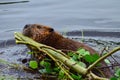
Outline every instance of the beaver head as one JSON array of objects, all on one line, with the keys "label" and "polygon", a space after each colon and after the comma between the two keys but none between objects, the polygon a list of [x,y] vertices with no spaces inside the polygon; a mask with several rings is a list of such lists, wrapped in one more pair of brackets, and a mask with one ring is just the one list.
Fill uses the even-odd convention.
[{"label": "beaver head", "polygon": [[[23,33],[24,35],[29,37],[38,42],[41,43],[48,45],[52,44],[53,41],[55,43],[58,39],[59,38],[61,37],[59,36],[63,37],[61,35],[54,31],[54,29],[48,26],[46,26],[38,24],[28,24],[24,26]],[[60,37],[57,37],[58,36]]]},{"label": "beaver head", "polygon": [[24,26],[23,33],[24,35],[29,37],[38,42],[44,42],[48,37],[49,39],[49,35],[50,36],[53,34],[54,30],[53,28],[47,26],[36,24],[28,24]]}]

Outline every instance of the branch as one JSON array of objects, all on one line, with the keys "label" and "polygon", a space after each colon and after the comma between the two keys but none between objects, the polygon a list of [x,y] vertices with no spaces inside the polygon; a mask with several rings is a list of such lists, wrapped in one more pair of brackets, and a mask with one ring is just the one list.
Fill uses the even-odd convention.
[{"label": "branch", "polygon": [[86,68],[82,67],[74,61],[72,61],[67,57],[64,55],[62,54],[64,53],[60,53],[62,52],[49,46],[47,46],[43,44],[36,42],[29,38],[25,36],[20,33],[15,32],[17,33],[15,33],[16,43],[21,44],[26,44],[37,49],[38,51],[42,51],[46,54],[52,59],[54,60],[55,59],[61,62],[65,65],[67,66],[76,72],[82,75],[87,75],[85,76],[91,75],[89,76],[93,78],[93,80],[96,78],[98,79],[96,80],[108,80],[106,78],[102,78],[97,76],[97,78],[95,74],[91,72],[92,73],[87,72],[88,70]]},{"label": "branch", "polygon": [[104,55],[97,60],[91,65],[87,68],[87,70],[88,72],[93,69],[96,65],[102,61],[116,52],[120,50],[120,47],[118,47],[114,49],[110,52]]}]

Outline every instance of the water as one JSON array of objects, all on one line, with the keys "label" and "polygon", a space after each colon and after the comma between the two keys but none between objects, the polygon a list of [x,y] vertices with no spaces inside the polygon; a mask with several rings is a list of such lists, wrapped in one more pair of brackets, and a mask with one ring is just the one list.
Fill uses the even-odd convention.
[{"label": "water", "polygon": [[[26,1],[18,0],[1,0],[0,3],[0,40],[8,38],[13,37],[13,32],[17,31],[21,31],[24,25],[29,23],[37,23],[51,26],[57,30],[58,31],[65,31],[63,32],[70,31],[84,29],[110,29],[120,31],[120,4],[119,6],[120,2],[119,0],[102,0],[98,1],[94,0],[79,0],[73,1],[65,0],[67,1],[62,0],[58,1],[54,0],[24,0]],[[13,3],[13,4],[10,3],[14,2]],[[4,37],[3,35],[4,33]],[[6,3],[8,4],[5,4]]]},{"label": "water", "polygon": [[[62,0],[58,1],[54,0],[28,0],[28,2],[20,3],[16,3],[21,1],[22,0],[10,0],[10,2],[17,2],[13,4],[0,4],[0,32],[5,31],[17,29],[19,29],[21,30],[25,24],[30,23],[38,23],[42,24],[49,25],[57,29],[62,31],[65,30],[76,30],[86,28],[84,29],[91,28],[104,28],[108,29],[111,28],[120,29],[120,4],[119,6],[120,2],[119,0],[99,0],[101,1],[93,0],[79,0],[73,1],[65,0],[67,1]],[[2,0],[1,3],[5,2],[9,2],[9,0]]]},{"label": "water", "polygon": [[[119,46],[120,42],[120,0],[70,0],[44,0],[0,0],[0,57],[1,55],[0,59],[4,59],[7,60],[11,62],[20,63],[19,58],[27,57],[24,55],[19,53],[26,53],[23,51],[27,49],[26,48],[19,46],[15,45],[14,38],[14,32],[21,32],[25,24],[39,23],[40,24],[52,26],[55,30],[63,32],[70,32],[69,36],[74,37],[82,37],[76,33],[80,33],[83,31],[87,32],[91,31],[93,33],[89,34],[87,33],[83,36],[87,36],[87,38],[90,38],[98,40],[103,40],[103,45],[105,40],[106,41],[108,41],[105,44],[110,41],[114,41],[118,43],[119,44],[109,45],[113,47]],[[95,32],[98,31],[97,34],[100,36],[95,36],[94,32]],[[99,46],[93,42],[93,43],[94,47]],[[105,35],[103,34],[107,32],[109,32]],[[117,53],[118,59],[120,58]]]}]

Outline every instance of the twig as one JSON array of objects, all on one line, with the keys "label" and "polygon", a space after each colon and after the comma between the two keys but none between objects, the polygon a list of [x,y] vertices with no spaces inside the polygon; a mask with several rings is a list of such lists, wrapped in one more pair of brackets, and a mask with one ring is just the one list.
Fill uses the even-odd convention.
[{"label": "twig", "polygon": [[91,65],[87,68],[87,70],[88,72],[94,68],[97,64],[107,58],[107,57],[120,50],[120,47],[118,47],[114,49],[110,52],[106,54],[101,57]]}]

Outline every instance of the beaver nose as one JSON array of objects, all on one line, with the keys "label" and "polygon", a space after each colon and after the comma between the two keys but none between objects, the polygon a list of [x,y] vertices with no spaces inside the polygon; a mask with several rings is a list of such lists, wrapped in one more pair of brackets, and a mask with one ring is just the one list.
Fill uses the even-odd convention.
[{"label": "beaver nose", "polygon": [[53,32],[54,30],[55,29],[51,28],[50,27],[49,32]]},{"label": "beaver nose", "polygon": [[24,27],[24,29],[30,27],[31,24],[26,24]]}]

